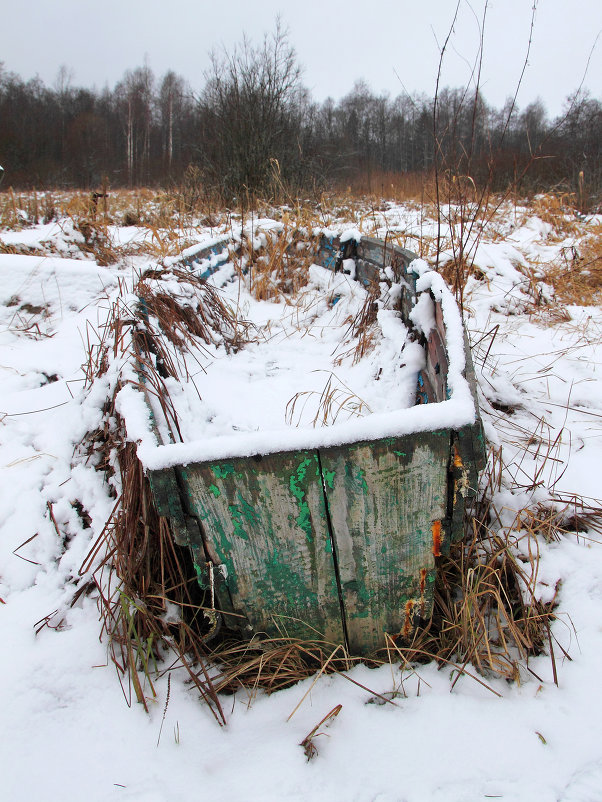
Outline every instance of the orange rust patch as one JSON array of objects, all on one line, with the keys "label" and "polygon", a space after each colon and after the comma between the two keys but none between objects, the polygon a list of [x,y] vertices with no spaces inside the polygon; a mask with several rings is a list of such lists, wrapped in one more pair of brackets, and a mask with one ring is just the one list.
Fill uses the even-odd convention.
[{"label": "orange rust patch", "polygon": [[405,639],[408,639],[413,629],[412,624],[412,617],[413,611],[415,604],[415,600],[407,600],[405,607],[405,619],[402,634]]},{"label": "orange rust patch", "polygon": [[422,568],[420,572],[420,615],[423,620],[425,617],[426,604],[424,595],[426,582],[427,570],[426,568]]},{"label": "orange rust patch", "polygon": [[424,595],[427,571],[425,568],[422,568],[420,572],[420,594],[422,598]]},{"label": "orange rust patch", "polygon": [[433,555],[437,557],[441,556],[441,546],[442,538],[441,525],[441,521],[434,521],[432,525],[433,543]]},{"label": "orange rust patch", "polygon": [[463,467],[463,462],[461,457],[455,444],[454,447],[454,467],[461,470],[464,466]]}]

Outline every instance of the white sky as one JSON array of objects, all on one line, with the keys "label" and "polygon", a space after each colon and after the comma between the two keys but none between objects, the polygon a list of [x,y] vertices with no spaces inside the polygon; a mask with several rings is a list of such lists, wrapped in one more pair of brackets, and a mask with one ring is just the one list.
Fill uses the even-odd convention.
[{"label": "white sky", "polygon": [[[171,69],[182,75],[197,92],[202,86],[210,48],[236,44],[244,33],[257,42],[265,32],[273,30],[276,15],[280,13],[304,70],[304,82],[316,100],[338,99],[350,91],[356,79],[363,78],[376,93],[402,94],[400,79],[409,92],[434,93],[440,45],[446,38],[457,0],[306,0],[286,3],[280,0],[107,0],[97,3],[90,0],[30,0],[5,4],[0,16],[2,39],[0,57],[6,69],[28,79],[38,74],[49,86],[54,84],[61,64],[72,69],[74,86],[114,86],[126,70],[141,66],[146,58],[156,77]],[[602,28],[602,0],[539,0],[529,65],[517,100],[522,108],[540,96],[552,117],[561,111],[564,98],[580,84],[592,46]],[[487,100],[498,108],[514,92],[523,64],[529,37],[532,0],[489,0],[481,88]],[[444,67],[442,85],[455,86],[465,85],[478,49],[479,28],[474,16],[481,18],[485,0],[461,0],[461,10]],[[602,35],[592,56],[585,83],[594,97],[602,98]]]}]

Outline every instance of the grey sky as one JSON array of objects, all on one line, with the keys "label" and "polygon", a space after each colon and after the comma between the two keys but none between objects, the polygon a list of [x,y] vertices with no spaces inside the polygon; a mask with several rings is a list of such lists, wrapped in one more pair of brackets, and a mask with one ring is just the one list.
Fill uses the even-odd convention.
[{"label": "grey sky", "polygon": [[[170,68],[183,76],[195,90],[201,89],[211,47],[232,47],[245,34],[258,42],[264,32],[273,30],[276,15],[280,13],[304,70],[304,82],[318,101],[330,96],[338,99],[350,91],[356,79],[364,78],[375,92],[385,91],[394,96],[404,91],[434,94],[439,48],[446,38],[457,0],[303,0],[299,3],[281,0],[120,0],[31,0],[6,4],[0,14],[2,41],[0,57],[5,67],[28,79],[38,74],[49,85],[54,84],[61,64],[72,68],[74,86],[113,86],[126,70],[142,65],[145,59],[158,77]],[[540,96],[552,116],[560,112],[564,98],[580,84],[590,51],[602,26],[602,0],[539,0],[530,58],[518,100],[521,108]],[[532,0],[489,0],[481,84],[486,100],[499,107],[514,92],[523,64],[529,37]],[[476,18],[481,18],[485,0],[461,0],[461,10],[443,67],[442,85],[459,86],[467,83],[478,48],[479,30]],[[585,85],[594,97],[602,98],[602,36],[592,55]]]}]

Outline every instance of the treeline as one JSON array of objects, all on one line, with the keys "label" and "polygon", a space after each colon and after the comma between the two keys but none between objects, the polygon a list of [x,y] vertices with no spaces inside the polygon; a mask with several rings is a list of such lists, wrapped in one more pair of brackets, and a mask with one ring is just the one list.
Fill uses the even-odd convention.
[{"label": "treeline", "polygon": [[378,175],[453,171],[455,175],[502,190],[513,183],[523,190],[561,190],[587,194],[593,204],[602,197],[602,103],[581,93],[567,99],[565,115],[550,121],[541,102],[535,101],[521,111],[510,99],[502,110],[489,106],[475,88],[443,89],[436,98],[376,95],[361,81],[344,98],[316,103],[303,86],[295,52],[279,27],[257,47],[245,42],[230,53],[215,54],[202,91],[196,95],[184,79],[170,71],[158,79],[147,65],[127,72],[113,89],[94,90],[71,86],[64,68],[52,88],[37,78],[26,82],[0,65],[0,163],[6,170],[5,187],[96,187],[106,180],[113,186],[179,185],[190,178],[227,199],[242,192],[311,191],[330,185],[344,185],[360,178],[378,190]]}]

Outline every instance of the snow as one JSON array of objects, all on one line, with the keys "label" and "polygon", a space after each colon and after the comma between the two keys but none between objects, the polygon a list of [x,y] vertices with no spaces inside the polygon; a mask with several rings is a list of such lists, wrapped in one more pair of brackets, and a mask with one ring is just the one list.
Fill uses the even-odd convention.
[{"label": "snow", "polygon": [[[426,273],[419,279],[425,290],[431,289],[443,303],[450,347],[450,399],[430,406],[414,406],[418,371],[425,366],[423,348],[411,339],[398,311],[387,307],[398,288],[385,284],[377,315],[376,338],[369,358],[353,363],[354,340],[348,336],[351,323],[370,299],[366,290],[350,276],[313,265],[309,268],[309,279],[298,304],[256,302],[245,287],[232,280],[224,288],[225,298],[240,308],[258,340],[229,355],[222,347],[203,344],[202,350],[185,356],[179,382],[167,382],[184,442],[157,446],[153,433],[145,434],[146,419],[143,392],[124,387],[117,400],[131,439],[139,443],[138,454],[146,469],[156,469],[193,462],[301,449],[319,448],[437,429],[458,428],[475,420],[474,404],[464,374],[463,327],[451,294],[438,275]],[[421,305],[413,320],[419,331],[432,325]],[[331,411],[325,412],[324,397],[332,392]],[[129,404],[121,402],[127,390]],[[169,286],[169,280],[160,282],[163,289]],[[157,408],[154,412],[159,420],[162,412]],[[423,297],[433,305],[428,292]]]},{"label": "snow", "polygon": [[[561,578],[558,614],[552,633],[573,658],[570,662],[556,649],[559,686],[554,685],[550,660],[544,655],[533,659],[520,684],[486,678],[498,697],[466,675],[451,688],[450,669],[428,664],[411,673],[396,666],[370,670],[358,665],[348,676],[370,689],[368,693],[341,676],[321,677],[290,721],[288,717],[311,685],[311,679],[271,696],[242,692],[222,699],[229,723],[221,729],[178,671],[171,672],[169,701],[166,675],[156,679],[157,698],[147,715],[139,704],[128,708],[101,639],[96,597],[82,593],[71,608],[74,591],[86,581],[77,572],[115,505],[106,482],[78,447],[84,435],[102,423],[102,408],[123,365],[115,365],[90,388],[84,386],[85,345],[96,342],[122,281],[131,283],[143,260],[101,268],[93,260],[4,254],[0,258],[0,610],[4,649],[0,669],[0,706],[4,730],[0,756],[1,798],[21,802],[41,797],[49,802],[84,797],[89,801],[176,802],[199,795],[217,800],[345,800],[390,802],[455,801],[489,798],[545,802],[600,799],[602,752],[599,739],[602,697],[597,691],[602,650],[602,547],[593,531],[563,535],[557,543],[541,542],[539,586],[543,599]],[[569,318],[551,326],[535,309],[519,265],[535,258],[545,261],[563,245],[550,239],[548,225],[528,216],[507,229],[505,239],[485,235],[475,257],[483,277],[471,279],[464,299],[487,437],[495,447],[503,446],[507,472],[494,503],[509,522],[519,508],[539,502],[560,507],[575,494],[599,500],[602,457],[602,309],[568,307]],[[267,442],[288,446],[388,431],[414,431],[466,416],[461,325],[439,275],[421,268],[418,290],[430,289],[444,304],[450,344],[452,399],[423,409],[387,409],[390,388],[371,403],[373,414],[319,429],[290,427],[242,433],[249,454],[262,451]],[[159,446],[152,440],[140,392],[126,384],[117,401],[148,464],[199,458],[198,442]],[[390,205],[381,215],[383,231],[396,227],[410,238],[435,225],[410,207]],[[3,243],[65,243],[64,227],[44,227],[0,234]],[[308,764],[299,743],[318,722],[339,703],[342,711],[316,743],[318,756]],[[401,322],[382,308],[378,316],[384,361],[401,332]],[[303,337],[276,372],[294,378],[295,359],[316,359]],[[341,303],[351,303],[356,289],[339,275],[346,295],[334,307],[312,310],[313,324],[323,326]],[[247,373],[263,379],[270,369],[252,349],[247,354]],[[250,307],[257,325],[275,320],[273,304]],[[227,424],[218,439],[225,455],[242,432],[226,433]],[[372,695],[395,691],[394,705],[370,703]],[[282,390],[279,408],[289,392],[311,387],[295,381]],[[330,286],[321,272],[313,270],[315,288]],[[78,500],[91,518],[87,527],[74,506]],[[208,230],[199,234],[199,243],[216,236]],[[292,311],[280,308],[279,326]],[[421,326],[429,319],[423,309],[417,315]],[[282,327],[274,339],[289,340]],[[245,388],[231,384],[244,401]]]}]

